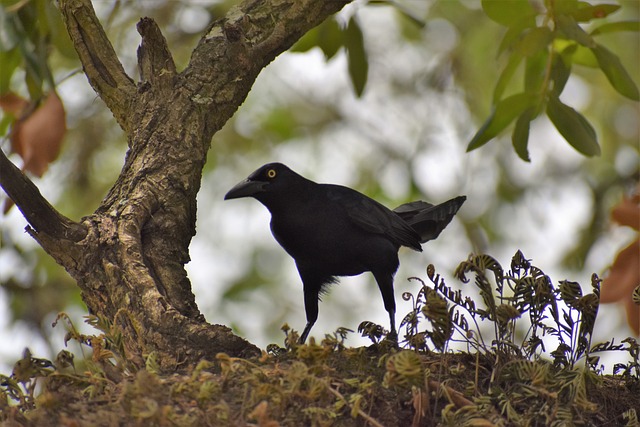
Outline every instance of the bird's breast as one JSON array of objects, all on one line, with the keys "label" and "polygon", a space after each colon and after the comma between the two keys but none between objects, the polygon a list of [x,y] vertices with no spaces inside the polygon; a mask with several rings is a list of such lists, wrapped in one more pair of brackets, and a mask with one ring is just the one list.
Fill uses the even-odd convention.
[{"label": "bird's breast", "polygon": [[317,211],[313,212],[284,215],[272,215],[271,228],[273,235],[283,248],[293,256],[302,256],[310,252],[325,251],[331,251],[340,246],[340,236],[344,234],[348,227],[344,220],[339,217],[328,212],[321,213]]}]

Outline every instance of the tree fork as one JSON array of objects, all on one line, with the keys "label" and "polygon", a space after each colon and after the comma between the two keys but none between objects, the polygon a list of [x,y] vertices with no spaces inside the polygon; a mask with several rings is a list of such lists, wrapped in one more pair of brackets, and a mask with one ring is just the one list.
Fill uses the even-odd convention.
[{"label": "tree fork", "polygon": [[[61,232],[32,234],[49,254],[76,279],[90,312],[110,320],[122,329],[127,358],[138,366],[144,366],[144,357],[153,352],[162,367],[168,369],[191,366],[202,358],[213,358],[219,351],[238,356],[258,355],[258,349],[223,326],[207,324],[197,307],[184,266],[189,260],[188,247],[195,230],[197,193],[212,136],[226,123],[246,97],[259,72],[309,30],[340,9],[351,0],[296,0],[246,1],[232,8],[225,16],[212,23],[197,45],[185,70],[178,72],[164,37],[153,19],[143,18],[136,27],[143,38],[137,53],[141,81],[136,84],[126,73],[95,14],[90,0],[59,0],[62,15],[89,82],[125,131],[129,148],[121,174],[95,213],[76,223],[61,216],[41,197],[37,215],[26,214],[30,206],[11,184],[5,189],[37,232],[41,224],[38,219],[44,214],[57,218],[57,227],[65,231],[69,244],[61,245]],[[10,161],[1,155],[3,164]]]}]

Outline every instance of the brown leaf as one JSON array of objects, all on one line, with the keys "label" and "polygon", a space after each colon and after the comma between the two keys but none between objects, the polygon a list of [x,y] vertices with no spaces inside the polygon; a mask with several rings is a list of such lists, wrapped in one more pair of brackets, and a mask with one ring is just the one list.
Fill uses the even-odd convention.
[{"label": "brown leaf", "polygon": [[[40,106],[31,113],[14,122],[11,135],[12,150],[21,156],[24,162],[23,170],[28,171],[36,176],[41,177],[47,169],[49,164],[58,157],[66,130],[65,113],[63,104],[57,95],[52,91]],[[8,108],[16,108],[20,105],[20,101],[14,99]]]},{"label": "brown leaf", "polygon": [[626,198],[620,203],[614,207],[611,213],[611,218],[618,224],[631,227],[636,230],[640,230],[640,206],[637,200],[640,196],[636,195],[634,197]]},{"label": "brown leaf", "polygon": [[[625,308],[627,316],[627,322],[636,335],[640,335],[640,306],[633,301],[633,293],[640,284],[640,237],[619,252],[616,257],[607,277],[602,282],[600,301],[604,303],[622,302]],[[640,190],[632,196],[624,199],[612,209],[611,218],[620,225],[629,226],[636,230],[640,230]]]},{"label": "brown leaf", "polygon": [[[8,92],[0,95],[0,107],[6,114],[13,115],[14,123],[27,113],[26,112],[29,106],[29,102],[13,92]],[[14,204],[10,198],[6,198],[4,202],[3,208],[2,210],[4,214],[7,214]]]},{"label": "brown leaf", "polygon": [[640,282],[640,240],[636,240],[618,253],[610,270],[608,275],[603,281],[601,289],[600,301],[604,303],[609,303],[627,299],[631,299],[632,292]]},{"label": "brown leaf", "polygon": [[27,100],[12,92],[7,92],[7,93],[0,95],[0,107],[4,112],[12,115],[16,120],[22,117],[26,110],[29,104]]}]

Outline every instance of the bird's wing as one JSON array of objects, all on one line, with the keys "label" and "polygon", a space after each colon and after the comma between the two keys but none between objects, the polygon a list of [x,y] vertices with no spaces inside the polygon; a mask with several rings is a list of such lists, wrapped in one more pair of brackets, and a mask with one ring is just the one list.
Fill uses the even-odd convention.
[{"label": "bird's wing", "polygon": [[401,205],[393,210],[396,214],[409,224],[416,232],[420,234],[420,239],[422,243],[437,238],[443,229],[447,226],[467,198],[464,196],[460,196],[436,206],[423,201],[417,201],[408,203]]},{"label": "bird's wing", "polygon": [[392,211],[404,218],[403,215],[406,215],[412,217],[417,213],[429,208],[433,207],[434,205],[424,201],[415,201],[411,202],[408,202],[397,207]]},{"label": "bird's wing", "polygon": [[369,232],[384,235],[396,244],[409,247],[417,251],[421,251],[420,236],[414,229],[396,214],[381,204],[370,198],[350,188],[336,185],[325,184],[324,187],[329,200],[342,206],[351,222],[362,229]]}]

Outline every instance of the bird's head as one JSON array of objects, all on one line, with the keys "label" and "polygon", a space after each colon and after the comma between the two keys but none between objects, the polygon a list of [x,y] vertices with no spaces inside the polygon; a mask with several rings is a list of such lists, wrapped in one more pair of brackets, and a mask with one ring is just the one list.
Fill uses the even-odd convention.
[{"label": "bird's head", "polygon": [[270,194],[274,194],[280,191],[286,191],[291,189],[294,184],[300,180],[305,180],[282,163],[270,163],[262,166],[248,176],[247,178],[236,185],[225,195],[224,199],[226,200],[247,197],[253,197],[261,201],[263,201],[268,198]]}]

